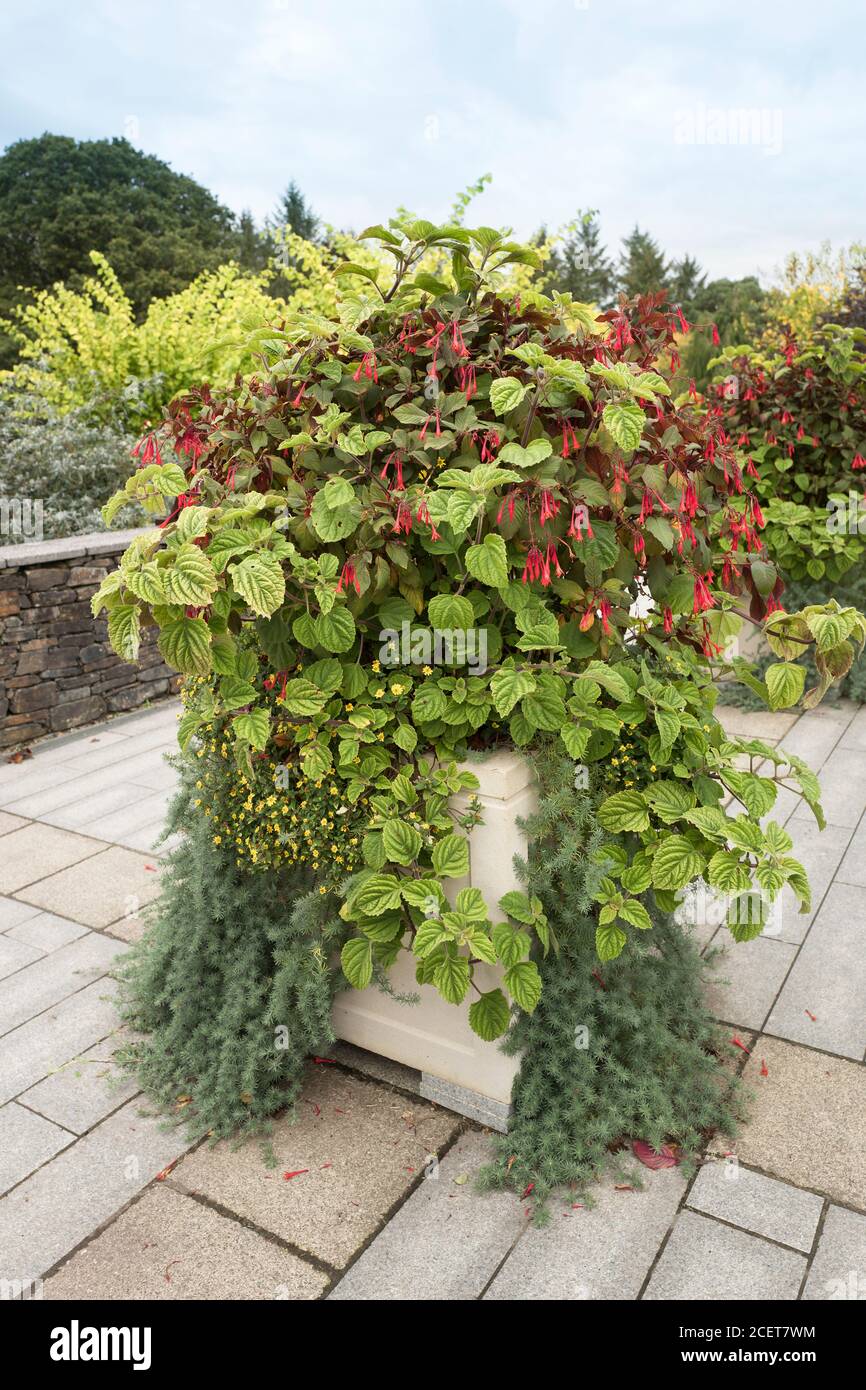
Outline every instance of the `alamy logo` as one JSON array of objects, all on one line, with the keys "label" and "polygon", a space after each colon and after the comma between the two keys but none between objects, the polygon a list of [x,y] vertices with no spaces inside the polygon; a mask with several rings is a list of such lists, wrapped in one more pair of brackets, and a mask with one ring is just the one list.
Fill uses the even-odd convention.
[{"label": "alamy logo", "polygon": [[148,1370],[151,1365],[151,1327],[105,1327],[81,1326],[77,1319],[73,1319],[69,1327],[55,1327],[51,1333],[50,1358],[55,1361],[120,1361],[133,1362],[133,1370]]},{"label": "alamy logo", "polygon": [[404,621],[399,632],[395,629],[382,629],[379,635],[381,644],[378,659],[383,666],[402,666],[415,665],[438,666],[448,665],[465,666],[472,675],[483,675],[487,669],[487,634],[485,629],[468,629],[412,628],[408,621]]},{"label": "alamy logo", "polygon": [[0,497],[0,535],[10,540],[31,541],[41,541],[44,535],[43,520],[43,499],[11,497]]}]

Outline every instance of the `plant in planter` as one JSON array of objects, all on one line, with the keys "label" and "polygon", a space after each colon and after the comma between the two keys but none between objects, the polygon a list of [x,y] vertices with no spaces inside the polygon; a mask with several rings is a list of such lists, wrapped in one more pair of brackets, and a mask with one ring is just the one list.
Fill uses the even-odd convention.
[{"label": "plant in planter", "polygon": [[813,332],[805,342],[786,335],[775,354],[739,347],[728,348],[710,364],[715,370],[713,411],[736,446],[741,464],[754,481],[766,521],[765,542],[787,580],[838,582],[849,569],[860,562],[866,543],[866,508],[861,507],[862,484],[856,473],[866,466],[866,330],[829,324]]},{"label": "plant in planter", "polygon": [[[756,740],[729,739],[712,713],[723,644],[738,626],[738,595],[749,601],[753,621],[765,615],[779,589],[775,567],[762,555],[756,504],[720,421],[672,403],[658,363],[675,331],[659,295],[602,314],[560,295],[509,292],[507,268],[534,255],[492,230],[398,219],[365,232],[394,261],[388,283],[353,262],[339,268],[346,284],[338,317],[299,313],[255,340],[262,367],[228,397],[205,388],[176,397],[161,428],[141,442],[138,469],[107,511],[131,500],[169,514],[159,528],[136,540],[93,602],[105,608],[115,649],[134,661],[142,624],[157,624],[164,658],[187,677],[180,742],[187,756],[182,811],[191,836],[176,854],[157,929],[131,967],[134,1008],[154,1036],[143,1060],[144,1080],[157,1095],[189,1088],[206,1128],[256,1120],[274,1108],[276,1079],[297,1079],[314,1027],[298,1033],[283,1057],[268,1047],[268,1030],[313,969],[317,988],[386,980],[402,949],[411,950],[419,980],[467,1014],[486,1041],[499,1038],[543,1001],[545,973],[579,977],[582,990],[603,966],[615,1011],[634,1022],[643,1006],[656,1008],[653,1063],[665,1067],[672,1099],[665,1127],[691,1143],[697,1127],[723,1121],[711,1085],[689,1090],[714,1070],[699,1027],[698,965],[666,918],[686,884],[701,876],[732,897],[730,924],[736,938],[757,934],[765,907],[787,883],[808,906],[808,881],[781,827],[763,826],[781,780],[791,778],[820,816],[816,779],[796,760]],[[467,874],[469,833],[479,816],[467,754],[508,745],[538,760],[543,795],[525,890],[488,903],[476,887],[445,890]],[[795,704],[804,690],[791,648],[814,646],[829,680],[863,643],[866,622],[833,605],[799,616],[773,612],[766,631],[781,658],[757,685],[774,708]],[[639,1089],[619,1087],[607,1119],[625,1131],[644,1120]],[[615,1056],[617,1076],[629,1064],[610,1028],[593,1064]],[[252,922],[243,912],[244,883],[272,908]],[[217,1066],[212,1015],[233,1001],[219,1030],[228,1063]],[[522,1167],[541,1164],[536,1139],[527,1140]],[[498,984],[480,989],[481,967],[498,970]],[[212,853],[214,885],[195,889]],[[665,959],[683,987],[673,1005]],[[720,805],[729,792],[743,808],[726,816]],[[438,256],[441,279],[418,266]]]}]

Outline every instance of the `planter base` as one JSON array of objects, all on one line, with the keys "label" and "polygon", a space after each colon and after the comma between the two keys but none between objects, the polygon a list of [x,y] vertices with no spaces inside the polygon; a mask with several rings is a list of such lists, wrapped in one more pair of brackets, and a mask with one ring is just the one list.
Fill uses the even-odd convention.
[{"label": "planter base", "polygon": [[[361,991],[347,990],[336,997],[331,1018],[337,1038],[420,1071],[422,1096],[501,1131],[507,1130],[512,1085],[520,1066],[519,1058],[506,1056],[495,1043],[484,1042],[468,1026],[467,1007],[450,1005],[430,985],[418,986],[415,977],[415,958],[404,950],[388,976],[394,993],[416,997],[419,1003],[405,1003],[373,986]],[[502,750],[464,765],[478,777],[484,820],[469,836],[470,870],[467,879],[449,881],[449,898],[468,885],[480,889],[495,915],[498,898],[520,886],[513,865],[514,855],[526,855],[526,841],[516,822],[536,808],[536,792],[530,768],[523,758],[511,751]],[[484,990],[494,989],[502,979],[498,967],[476,966],[478,988]]]}]

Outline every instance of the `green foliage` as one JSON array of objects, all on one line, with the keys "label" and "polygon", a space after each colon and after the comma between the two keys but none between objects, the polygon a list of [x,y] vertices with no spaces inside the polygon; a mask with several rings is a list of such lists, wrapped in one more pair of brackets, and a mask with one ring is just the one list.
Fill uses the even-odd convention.
[{"label": "green foliage", "polygon": [[[338,804],[367,809],[363,863],[346,886],[341,916],[354,930],[343,963],[354,984],[390,967],[403,944],[416,956],[416,976],[456,1005],[473,989],[476,964],[499,964],[506,1001],[531,1014],[541,992],[534,946],[549,949],[549,928],[537,902],[484,904],[475,893],[447,901],[444,886],[464,876],[477,802],[456,811],[454,798],[478,785],[463,763],[469,751],[558,740],[571,757],[616,775],[599,815],[611,838],[598,904],[598,952],[608,960],[648,930],[647,892],[666,903],[721,852],[737,855],[737,877],[774,895],[786,881],[806,900],[802,868],[766,842],[758,824],[776,797],[774,781],[736,768],[745,745],[727,738],[712,716],[711,662],[740,622],[729,610],[742,591],[763,616],[778,576],[759,553],[741,473],[716,417],[674,404],[660,362],[673,343],[677,323],[649,296],[603,316],[566,296],[514,295],[502,285],[510,267],[535,263],[535,254],[491,228],[441,227],[406,216],[364,231],[392,272],[353,261],[338,266],[344,292],[333,315],[300,311],[254,339],[263,367],[225,398],[203,389],[174,399],[163,426],[140,442],[138,470],[105,511],[111,517],[130,500],[161,513],[166,496],[177,499],[166,525],[138,540],[95,597],[120,655],[134,654],[139,625],[157,624],[164,658],[190,678],[184,736],[211,735],[249,784],[260,756],[279,764],[290,783],[330,789]],[[863,630],[856,613],[820,629],[820,612],[806,623],[807,638],[836,662],[836,648],[861,642]],[[711,815],[726,788],[745,804],[741,827]],[[473,667],[460,645],[467,633],[485,637],[485,659]],[[631,741],[633,776],[621,775],[614,751],[619,738]],[[780,708],[797,677],[774,677],[767,699]],[[492,1001],[473,1015],[486,1036],[503,1011]],[[333,841],[330,825],[312,848],[324,864]],[[817,793],[801,766],[790,764],[817,810]],[[276,791],[260,815],[273,826]]]},{"label": "green foliage", "polygon": [[261,1129],[271,1115],[297,1099],[309,1055],[326,1052],[333,1038],[329,1015],[334,994],[342,980],[329,961],[345,934],[334,897],[314,891],[310,873],[296,868],[259,876],[238,869],[229,850],[214,845],[208,822],[196,809],[192,774],[187,768],[167,828],[185,830],[184,839],[168,857],[162,888],[147,934],[121,966],[125,1019],[148,1036],[130,1047],[126,1059],[147,1094],[169,1113],[190,1121],[192,1132],[217,1137]]},{"label": "green foliage", "polygon": [[700,957],[683,930],[652,906],[653,928],[645,945],[640,943],[620,958],[599,964],[595,946],[596,921],[592,909],[601,871],[595,862],[601,841],[590,797],[575,798],[568,764],[547,753],[538,761],[542,794],[538,813],[526,825],[533,852],[525,870],[527,891],[541,900],[558,944],[539,965],[544,989],[534,1014],[520,1017],[509,1037],[506,1050],[521,1053],[521,1066],[512,1095],[513,1113],[508,1135],[496,1140],[498,1157],[480,1176],[483,1187],[508,1187],[532,1199],[537,1221],[549,1216],[549,1197],[554,1187],[567,1186],[567,1202],[588,1203],[590,1183],[612,1168],[624,1181],[637,1186],[640,1180],[617,1150],[637,1138],[657,1148],[676,1142],[687,1164],[714,1129],[730,1135],[736,1129],[737,1089],[719,1061],[726,1035],[711,1021],[702,998]]},{"label": "green foliage", "polygon": [[124,139],[78,142],[68,137],[46,134],[14,143],[0,156],[0,312],[4,317],[20,299],[20,286],[40,292],[63,280],[75,289],[77,277],[88,273],[90,252],[99,251],[114,268],[137,316],[143,314],[151,300],[174,295],[202,272],[213,270],[239,253],[239,235],[233,214],[206,189],[153,156],[140,152]]}]

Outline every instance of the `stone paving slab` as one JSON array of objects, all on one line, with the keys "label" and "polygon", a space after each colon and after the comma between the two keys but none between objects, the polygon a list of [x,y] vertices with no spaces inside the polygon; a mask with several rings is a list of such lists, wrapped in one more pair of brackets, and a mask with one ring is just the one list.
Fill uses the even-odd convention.
[{"label": "stone paving slab", "polygon": [[[124,779],[119,781],[114,773],[109,784],[88,794],[81,792],[79,778],[63,785],[74,794],[52,809],[42,810],[39,818],[46,823],[73,830],[87,829],[89,833],[98,821],[128,807],[130,803],[152,794],[148,788],[136,786]],[[109,839],[114,838],[103,834],[96,838]]]},{"label": "stone paving slab", "polygon": [[14,1101],[0,1107],[0,1196],[73,1141],[75,1136]]},{"label": "stone paving slab", "polygon": [[56,764],[46,757],[14,765],[6,764],[0,765],[0,807],[5,807],[16,800],[20,800],[46,788],[56,786],[61,782],[71,780],[77,775],[75,770]]},{"label": "stone paving slab", "polygon": [[836,876],[839,881],[849,884],[866,887],[866,819],[864,819],[853,834],[847,851],[840,865]]},{"label": "stone paving slab", "polygon": [[16,941],[6,936],[0,936],[0,980],[10,977],[23,968],[41,958],[43,954],[40,950],[25,943]]},{"label": "stone paving slab", "polygon": [[813,819],[810,824],[795,817],[788,820],[785,827],[793,842],[791,854],[803,864],[811,886],[812,904],[809,913],[801,913],[799,902],[790,888],[785,885],[774,906],[774,922],[777,939],[798,945],[802,943],[835,876],[840,876],[840,865],[846,856],[852,833],[850,829],[828,823],[824,830],[819,832]]},{"label": "stone paving slab", "polygon": [[25,818],[5,812],[0,812],[0,837],[13,830],[21,828],[27,823]]},{"label": "stone paving slab", "polygon": [[866,751],[866,706],[859,706],[856,711],[850,723],[843,734],[839,744],[841,748]]},{"label": "stone paving slab", "polygon": [[90,857],[105,847],[98,841],[49,826],[35,823],[11,832],[3,838],[3,853],[0,859],[0,893],[13,894],[33,883]]},{"label": "stone paving slab", "polygon": [[138,1114],[138,1101],[131,1102],[34,1173],[0,1201],[0,1279],[39,1278],[139,1193],[155,1176],[176,1160],[189,1145],[181,1130],[164,1131],[159,1119]]},{"label": "stone paving slab", "polygon": [[866,1216],[835,1206],[830,1206],[825,1219],[818,1246],[803,1293],[803,1298],[812,1301],[866,1300]]},{"label": "stone paving slab", "polygon": [[530,1227],[485,1294],[485,1300],[636,1300],[661,1242],[672,1224],[687,1184],[677,1168],[644,1173],[644,1190],[618,1190],[611,1178],[593,1188],[594,1208],[575,1209],[571,1199],[551,1200],[552,1221],[546,1228]]},{"label": "stone paving slab", "polygon": [[[276,1122],[271,1142],[279,1164],[274,1170],[263,1165],[260,1143],[252,1140],[238,1149],[225,1142],[198,1150],[179,1165],[170,1180],[179,1190],[198,1193],[335,1267],[342,1269],[419,1178],[431,1154],[435,1154],[457,1134],[460,1118],[420,1100],[411,1100],[329,1066],[311,1068],[294,1125],[285,1116]],[[283,1173],[309,1170],[287,1181]]]},{"label": "stone paving slab", "polygon": [[89,827],[90,833],[99,838],[110,839],[117,843],[145,827],[155,824],[161,827],[165,821],[169,804],[174,793],[173,789],[159,792],[143,791],[131,801],[128,797],[126,805],[101,818],[95,819]]},{"label": "stone paving slab", "polygon": [[767,1021],[765,1027],[768,1033],[861,1061],[866,1047],[866,894],[861,888],[838,883],[831,886]]},{"label": "stone paving slab", "polygon": [[102,847],[102,851],[89,859],[45,878],[21,891],[17,896],[46,910],[63,913],[91,927],[102,928],[124,916],[127,912],[134,913],[144,904],[156,897],[159,891],[158,862],[145,855],[122,847]]},{"label": "stone paving slab", "polygon": [[797,1299],[807,1264],[804,1256],[691,1211],[684,1211],[679,1216],[643,1296],[648,1301],[671,1300],[721,1301],[747,1299],[790,1301]]},{"label": "stone paving slab", "polygon": [[338,1283],[329,1299],[360,1301],[383,1300],[433,1301],[478,1299],[527,1226],[523,1205],[513,1193],[478,1194],[472,1187],[477,1171],[492,1158],[492,1143],[486,1135],[473,1132],[462,1135],[439,1164],[432,1166],[422,1183]]},{"label": "stone paving slab", "polygon": [[119,767],[136,764],[141,755],[153,753],[158,759],[164,749],[176,747],[176,725],[173,718],[169,729],[167,720],[149,716],[143,729],[105,747],[92,750],[79,748],[63,763],[75,775],[87,774],[112,765]]},{"label": "stone paving slab", "polygon": [[6,933],[12,928],[32,917],[38,915],[38,909],[30,905],[5,896],[0,896],[0,933]]},{"label": "stone paving slab", "polygon": [[735,942],[726,926],[721,927],[712,939],[711,948],[724,947],[723,953],[714,958],[707,968],[710,981],[706,991],[707,1001],[715,1017],[740,1026],[760,1031],[795,957],[797,948],[785,942],[761,936],[747,942]]},{"label": "stone paving slab", "polygon": [[28,1090],[20,1097],[22,1104],[78,1135],[84,1133],[138,1093],[137,1081],[126,1076],[113,1060],[113,1054],[122,1037],[120,1033],[103,1041],[63,1065]]},{"label": "stone paving slab", "polygon": [[[830,1056],[764,1035],[758,1039],[742,1076],[753,1094],[745,1124],[732,1146],[741,1161],[773,1176],[859,1208],[866,1208],[866,1069],[860,1064]],[[762,1063],[766,1063],[768,1076],[760,1075]]]},{"label": "stone paving slab", "polygon": [[43,1297],[48,1300],[98,1299],[147,1301],[168,1300],[309,1300],[318,1298],[329,1284],[328,1276],[268,1239],[190,1198],[161,1184],[151,1188],[96,1239],[76,1253],[44,1284]]},{"label": "stone paving slab", "polygon": [[8,804],[15,814],[37,819],[47,824],[56,824],[55,816],[65,813],[73,819],[72,829],[89,828],[89,816],[79,821],[75,818],[72,809],[84,804],[95,807],[98,814],[105,814],[105,808],[116,798],[119,790],[126,792],[126,805],[131,800],[151,793],[146,783],[136,784],[134,777],[128,773],[122,761],[90,771],[82,771],[69,778],[59,780]]},{"label": "stone paving slab", "polygon": [[759,1174],[743,1166],[711,1161],[702,1167],[687,1197],[687,1206],[705,1214],[808,1254],[811,1250],[824,1203],[821,1197]]},{"label": "stone paving slab", "polygon": [[116,984],[108,979],[103,979],[70,996],[55,1007],[6,1035],[0,1048],[0,1104],[16,1096],[115,1030],[117,1025]]},{"label": "stone paving slab", "polygon": [[[866,751],[836,748],[820,769],[821,803],[827,821],[839,826],[856,827],[866,809]],[[793,820],[812,819],[812,813],[804,801],[794,813]]]},{"label": "stone paving slab", "polygon": [[767,710],[747,711],[734,706],[726,706],[719,704],[714,711],[726,733],[732,736],[761,739],[766,742],[776,743],[780,741],[785,742],[785,737],[796,722],[798,717],[796,713],[781,711],[775,712]]},{"label": "stone paving slab", "polygon": [[50,913],[34,911],[32,915],[28,915],[19,924],[8,929],[6,936],[10,939],[25,943],[45,953],[49,953],[87,933],[87,928],[81,925]]},{"label": "stone paving slab", "polygon": [[128,948],[122,943],[91,932],[84,935],[20,970],[0,983],[0,1035],[4,1035],[106,974],[115,962]]}]

